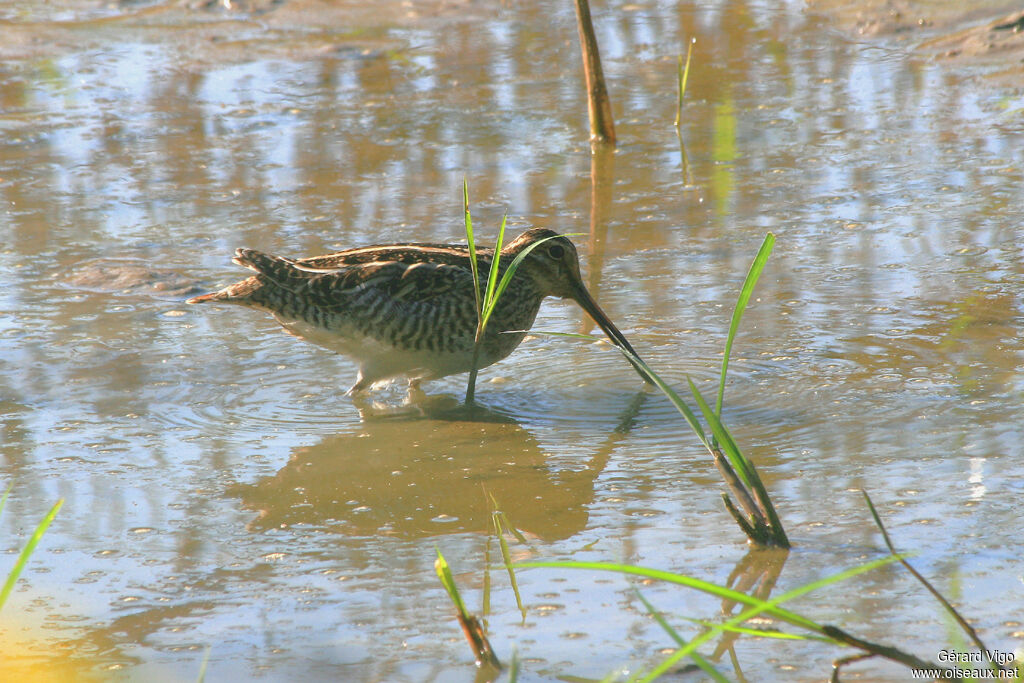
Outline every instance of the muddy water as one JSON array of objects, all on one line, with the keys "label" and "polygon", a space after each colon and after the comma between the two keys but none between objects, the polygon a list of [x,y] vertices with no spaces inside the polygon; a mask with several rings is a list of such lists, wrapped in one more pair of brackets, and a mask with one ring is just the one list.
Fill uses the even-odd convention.
[{"label": "muddy water", "polygon": [[[916,565],[961,605],[991,649],[1013,651],[1024,639],[1019,551],[1022,471],[1022,124],[1020,94],[984,83],[981,65],[937,63],[904,38],[856,38],[797,3],[614,3],[594,8],[621,141],[614,157],[590,157],[573,14],[569,5],[380,3],[375,9],[258,3],[8,5],[0,11],[0,201],[0,394],[2,481],[14,486],[0,522],[7,567],[52,502],[67,501],[2,615],[5,678],[194,681],[209,648],[208,680],[471,681],[476,674],[432,565],[436,546],[446,554],[475,611],[489,575],[489,628],[499,657],[519,651],[525,680],[604,675],[653,663],[670,643],[619,577],[535,570],[518,575],[527,613],[524,622],[496,560],[486,490],[532,542],[512,546],[518,559],[623,560],[724,582],[748,551],[720,503],[718,477],[668,402],[642,389],[632,369],[607,345],[539,335],[482,375],[477,395],[487,411],[472,421],[451,416],[465,378],[432,382],[419,414],[363,416],[342,394],[356,376],[353,363],[287,337],[266,317],[250,311],[184,307],[183,299],[240,277],[229,256],[241,244],[296,257],[370,242],[459,240],[461,179],[469,179],[478,230],[492,236],[505,210],[513,231],[532,225],[579,233],[591,290],[643,356],[678,385],[689,375],[710,393],[738,286],[766,231],[779,240],[738,339],[726,395],[726,421],[760,467],[796,546],[776,581],[776,593],[878,556],[882,546],[856,489],[869,489],[900,548],[917,550]],[[793,605],[811,617],[931,658],[950,642],[938,607],[900,570],[883,570]],[[749,680],[822,680],[838,651],[816,643],[779,644],[743,638],[734,647]],[[718,619],[717,601],[653,584],[645,594],[686,633],[683,617]],[[681,137],[673,130],[675,57],[697,36]],[[572,304],[548,302],[536,326],[557,332],[593,331]],[[869,680],[906,680],[906,671],[870,661],[850,668]],[[724,671],[735,677],[728,654],[707,648]]]}]

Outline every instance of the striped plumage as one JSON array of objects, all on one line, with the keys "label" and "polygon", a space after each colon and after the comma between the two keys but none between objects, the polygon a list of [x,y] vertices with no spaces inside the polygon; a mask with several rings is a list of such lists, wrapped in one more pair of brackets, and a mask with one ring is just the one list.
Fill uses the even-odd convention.
[{"label": "striped plumage", "polygon": [[[408,377],[411,384],[471,370],[477,316],[469,251],[464,245],[420,244],[397,244],[359,248],[296,260],[273,256],[249,249],[238,249],[233,261],[254,270],[257,274],[214,293],[191,298],[188,303],[217,302],[230,303],[269,311],[289,333],[356,359],[360,366],[358,378],[350,393],[366,390],[374,384],[400,376]],[[591,315],[614,343],[636,353],[591,297],[582,283],[576,249],[570,240],[551,231],[537,228],[524,232],[500,251],[500,269],[502,273],[517,255],[532,244],[543,241],[523,259],[488,323],[477,364],[480,369],[505,358],[518,346],[533,323],[543,298],[550,296],[574,299]],[[482,293],[494,253],[493,249],[478,249],[479,284]]]}]

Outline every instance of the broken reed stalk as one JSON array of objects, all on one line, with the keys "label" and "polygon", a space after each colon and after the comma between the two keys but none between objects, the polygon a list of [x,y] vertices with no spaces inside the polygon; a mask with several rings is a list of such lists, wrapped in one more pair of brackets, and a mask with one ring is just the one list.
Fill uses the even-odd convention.
[{"label": "broken reed stalk", "polygon": [[863,653],[852,655],[835,659],[832,663],[833,670],[828,683],[840,683],[839,675],[842,667],[849,664],[873,658],[877,656],[875,653]]},{"label": "broken reed stalk", "polygon": [[616,139],[610,101],[602,70],[597,40],[594,32],[588,0],[575,0],[577,24],[581,47],[588,98],[588,110],[591,142],[606,143],[615,146]]}]

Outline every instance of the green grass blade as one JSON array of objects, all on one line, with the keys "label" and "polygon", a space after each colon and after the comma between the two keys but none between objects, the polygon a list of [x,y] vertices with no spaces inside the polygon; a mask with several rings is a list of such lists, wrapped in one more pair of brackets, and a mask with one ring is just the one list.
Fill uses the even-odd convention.
[{"label": "green grass blade", "polygon": [[558,236],[552,236],[537,241],[529,245],[524,249],[515,257],[503,274],[501,279],[496,288],[493,297],[487,306],[483,309],[483,326],[486,326],[490,316],[508,285],[513,277],[523,259],[534,249],[550,239],[554,239]]},{"label": "green grass blade", "polygon": [[491,606],[490,602],[491,590],[491,580],[490,576],[491,558],[491,538],[488,536],[485,541],[482,583],[482,600],[481,615],[485,618],[491,614]]},{"label": "green grass blade", "polygon": [[752,479],[752,464],[742,453],[726,428],[719,418],[711,409],[694,383],[687,376],[687,382],[695,401],[700,409],[708,424],[716,441],[724,451],[746,486],[753,488]]},{"label": "green grass blade", "polygon": [[711,450],[711,445],[704,430],[693,412],[681,397],[656,373],[650,367],[647,363],[624,349],[619,348],[622,352],[634,361],[648,376],[651,381],[655,384],[677,409],[705,447]]},{"label": "green grass blade", "polygon": [[197,683],[204,683],[212,651],[212,645],[208,645],[205,651],[200,667],[199,673],[197,679]]},{"label": "green grass blade", "polygon": [[706,628],[713,628],[721,626],[723,631],[754,637],[771,639],[788,640],[812,640],[820,642],[833,643],[832,639],[824,636],[809,634],[793,633],[772,629],[744,627],[736,625],[727,627],[723,624],[706,620],[684,617],[680,618],[694,623]]},{"label": "green grass blade", "polygon": [[496,300],[496,289],[498,274],[500,266],[500,255],[502,247],[507,220],[507,212],[503,217],[501,222],[497,239],[494,249],[494,253],[488,275],[488,280],[484,300],[484,309],[490,308]]},{"label": "green grass blade", "polygon": [[891,554],[896,554],[896,550],[880,517],[870,497],[866,491],[862,489],[861,492],[872,516],[883,537],[884,542]]},{"label": "green grass blade", "polygon": [[497,501],[492,494],[488,494],[491,498],[493,505],[491,516],[495,533],[498,539],[504,565],[508,573],[511,585],[515,598],[517,606],[522,616],[524,623],[528,612],[527,611],[522,601],[512,561],[511,554],[508,544],[504,537],[504,526],[502,522],[504,515],[500,510]]},{"label": "green grass blade", "polygon": [[[681,647],[685,647],[688,643],[680,636],[676,630],[671,627],[660,612],[648,601],[638,589],[634,585],[634,592],[644,605],[648,612],[675,642]],[[703,657],[696,652],[692,652],[690,656],[697,665],[699,667],[713,679],[719,683],[729,683],[728,679],[723,676],[714,666]]]},{"label": "green grass blade", "polygon": [[[775,611],[778,605],[824,587],[892,563],[897,560],[891,556],[865,563],[792,590],[768,601],[760,601],[761,605],[753,606],[732,618],[691,640],[688,645],[676,651],[641,679],[645,683],[651,683],[669,671],[680,661],[701,645],[727,629],[742,623],[762,613],[767,613],[776,616]],[[805,619],[813,625],[812,631],[827,638],[829,642],[836,642],[824,633],[824,626]]]},{"label": "green grass blade", "polygon": [[668,624],[663,615],[651,604],[637,587],[633,586],[634,593],[639,600],[643,603],[648,612],[671,638],[681,647],[686,645],[687,643],[670,624]]},{"label": "green grass blade", "polygon": [[677,106],[674,126],[678,129],[680,125],[683,99],[683,61],[681,53],[677,58]]},{"label": "green grass blade", "polygon": [[3,495],[0,499],[0,513],[2,513],[9,495],[12,489],[14,484],[12,482],[5,491]]},{"label": "green grass blade", "polygon": [[721,415],[727,369],[733,343],[744,311],[748,303],[757,282],[772,251],[775,241],[774,233],[767,233],[763,242],[748,272],[742,287],[740,295],[733,313],[725,347],[715,412],[717,415]]},{"label": "green grass blade", "polygon": [[478,322],[482,317],[482,312],[483,308],[477,283],[479,282],[478,267],[478,263],[468,195],[468,182],[464,176],[464,191],[463,195],[464,203],[464,221],[470,259],[476,305],[476,309],[478,314]]},{"label": "green grass blade", "polygon": [[484,319],[483,314],[483,304],[479,287],[479,269],[468,194],[468,182],[464,176],[463,198],[464,202],[464,220],[471,266],[472,282],[477,320],[477,328],[474,339],[474,346],[470,370],[467,382],[467,389],[464,403],[468,406],[473,404],[475,393],[475,385],[478,373],[479,351],[479,343],[483,334]]},{"label": "green grass blade", "polygon": [[527,614],[526,608],[524,607],[516,578],[509,547],[507,542],[499,532],[499,542],[504,564],[507,570],[517,606],[522,616],[522,619],[525,621]]},{"label": "green grass blade", "polygon": [[693,577],[650,568],[638,567],[616,563],[594,562],[555,561],[551,562],[532,562],[518,563],[514,566],[518,569],[547,567],[551,568],[600,570],[658,580],[688,587],[724,599],[748,605],[763,607],[762,611],[766,611],[777,618],[793,625],[810,630],[816,630],[820,628],[816,623],[788,610],[769,605],[764,601],[741,592]]},{"label": "green grass blade", "polygon": [[504,512],[499,512],[499,515],[504,524],[505,530],[509,532],[521,543],[529,547],[531,546],[530,542],[520,530],[510,523]]},{"label": "green grass blade", "polygon": [[532,568],[589,569],[644,577],[685,586],[750,606],[747,610],[691,640],[685,647],[679,649],[652,671],[642,680],[653,681],[702,644],[715,637],[727,628],[738,625],[761,613],[765,613],[779,620],[828,638],[824,626],[810,619],[778,606],[783,603],[814,591],[898,561],[898,557],[889,556],[870,561],[796,588],[767,601],[715,584],[691,577],[659,570],[613,563],[564,561],[558,562],[535,562],[517,563],[516,567],[521,569]]},{"label": "green grass blade", "polygon": [[511,659],[508,669],[507,683],[517,683],[519,675],[520,665],[518,651],[513,647]]},{"label": "green grass blade", "polygon": [[529,547],[531,542],[513,525],[509,521],[506,515],[501,509],[495,496],[485,489],[486,492],[492,503],[492,515],[496,515],[500,518],[500,522],[504,524],[504,529],[509,532],[521,543]]},{"label": "green grass blade", "polygon": [[59,499],[39,524],[26,545],[21,552],[0,593],[0,608],[1,610],[12,591],[17,580],[39,542],[64,503],[64,499]]},{"label": "green grass blade", "polygon": [[682,105],[686,89],[691,61],[693,46],[697,38],[692,38],[687,51],[687,56],[684,68],[681,54],[679,55],[677,68],[678,88],[677,110],[674,124],[677,128],[681,125]]},{"label": "green grass blade", "polygon": [[448,593],[459,614],[466,619],[469,616],[464,603],[460,595],[449,566],[439,548],[435,548],[438,556],[435,562],[435,570],[442,584]]},{"label": "green grass blade", "polygon": [[686,62],[683,72],[680,87],[680,100],[685,95],[688,79],[692,56],[693,47],[696,41],[696,37],[692,37],[688,46]]},{"label": "green grass blade", "polygon": [[482,622],[477,618],[469,614],[456,586],[449,566],[439,548],[435,547],[438,556],[435,562],[435,570],[457,610],[457,618],[470,645],[477,662],[478,667],[490,667],[500,671],[501,665],[495,654],[485,634]]},{"label": "green grass blade", "polygon": [[780,520],[769,495],[754,465],[742,452],[717,414],[713,413],[693,382],[687,378],[690,388],[716,439],[723,449],[734,468],[747,487],[751,489],[770,526],[776,542],[783,547],[789,547],[789,543]]},{"label": "green grass blade", "polygon": [[[577,333],[570,333],[554,331],[538,330],[531,329],[527,331],[533,335],[541,335],[571,338],[594,342],[601,341],[601,339],[593,335]],[[522,332],[526,330],[518,330]],[[518,332],[516,331],[508,331],[511,332]]]}]

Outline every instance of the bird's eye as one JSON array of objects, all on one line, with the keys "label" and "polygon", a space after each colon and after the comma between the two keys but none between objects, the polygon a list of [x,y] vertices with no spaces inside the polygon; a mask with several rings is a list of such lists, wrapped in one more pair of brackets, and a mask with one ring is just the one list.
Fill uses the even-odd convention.
[{"label": "bird's eye", "polygon": [[561,260],[564,255],[565,251],[564,247],[560,245],[553,245],[548,249],[548,253],[551,258],[555,260]]}]

